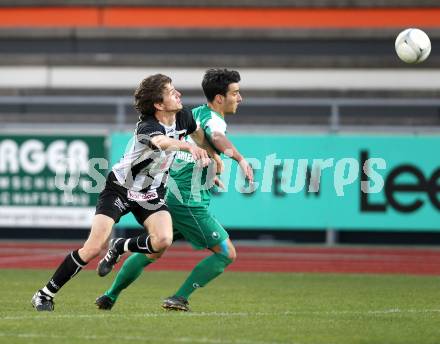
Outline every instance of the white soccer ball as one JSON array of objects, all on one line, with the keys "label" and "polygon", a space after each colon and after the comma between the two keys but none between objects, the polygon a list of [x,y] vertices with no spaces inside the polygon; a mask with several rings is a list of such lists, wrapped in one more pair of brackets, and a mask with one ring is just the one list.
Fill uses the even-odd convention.
[{"label": "white soccer ball", "polygon": [[414,28],[410,28],[401,32],[397,37],[395,43],[395,49],[397,54],[401,60],[407,63],[419,63],[427,59],[430,54],[431,50],[431,43],[429,38],[427,34],[423,31],[419,29]]}]

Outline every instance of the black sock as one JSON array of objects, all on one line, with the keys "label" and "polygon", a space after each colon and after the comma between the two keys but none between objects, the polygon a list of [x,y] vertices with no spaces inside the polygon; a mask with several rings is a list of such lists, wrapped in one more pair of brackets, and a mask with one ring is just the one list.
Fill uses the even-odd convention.
[{"label": "black sock", "polygon": [[145,234],[129,239],[128,240],[128,244],[127,246],[129,251],[133,252],[137,252],[147,254],[156,253],[159,251],[155,251],[151,244],[150,235],[146,234]]},{"label": "black sock", "polygon": [[77,250],[71,252],[66,256],[64,260],[59,266],[47,284],[46,287],[50,292],[54,294],[58,292],[61,287],[81,270],[87,263],[82,260],[79,255]]}]

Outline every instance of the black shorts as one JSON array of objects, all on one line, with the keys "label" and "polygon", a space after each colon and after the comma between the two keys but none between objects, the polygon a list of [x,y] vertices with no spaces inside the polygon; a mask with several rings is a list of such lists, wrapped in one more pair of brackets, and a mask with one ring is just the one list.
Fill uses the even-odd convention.
[{"label": "black shorts", "polygon": [[165,203],[164,198],[165,191],[163,187],[162,188],[146,192],[135,192],[131,191],[117,183],[117,179],[112,171],[107,178],[105,188],[100,194],[96,208],[95,215],[102,214],[111,217],[117,224],[122,216],[130,212],[134,215],[139,224],[143,225],[144,221],[151,215],[156,212],[163,210],[168,211],[168,207]]}]

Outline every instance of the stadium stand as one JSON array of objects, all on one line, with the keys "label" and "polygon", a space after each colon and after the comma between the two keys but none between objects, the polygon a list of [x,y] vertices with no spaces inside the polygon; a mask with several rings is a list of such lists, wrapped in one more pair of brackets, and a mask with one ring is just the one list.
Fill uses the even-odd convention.
[{"label": "stadium stand", "polygon": [[[171,0],[163,1],[147,0],[113,1],[74,0],[68,1],[45,0],[29,1],[2,1],[0,8],[0,96],[104,96],[129,98],[141,75],[156,71],[169,71],[184,94],[197,102],[201,97],[199,82],[203,69],[212,66],[226,66],[243,71],[243,94],[248,100],[242,106],[241,115],[231,120],[233,125],[281,124],[326,126],[330,120],[332,104],[318,106],[296,104],[292,99],[389,98],[424,98],[435,99],[438,95],[440,57],[434,53],[426,62],[415,69],[398,61],[392,45],[396,34],[405,27],[416,26],[427,30],[435,47],[440,43],[440,9],[435,1],[317,1],[261,1],[251,0],[229,1]],[[25,119],[44,123],[53,121],[51,114],[67,114],[71,122],[82,123],[86,119],[95,123],[116,123],[115,110],[118,105],[86,104],[70,107],[46,104],[35,105],[7,103],[7,99],[0,104],[0,120],[4,123],[16,123]],[[340,113],[342,125],[362,125],[439,126],[439,106],[415,106],[416,110],[397,106],[344,108]],[[136,115],[127,101],[123,108],[130,124]]]}]

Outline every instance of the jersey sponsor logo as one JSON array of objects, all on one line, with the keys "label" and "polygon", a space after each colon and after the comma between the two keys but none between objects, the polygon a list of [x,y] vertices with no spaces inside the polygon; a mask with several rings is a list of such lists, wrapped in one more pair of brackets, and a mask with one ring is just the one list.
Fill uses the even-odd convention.
[{"label": "jersey sponsor logo", "polygon": [[129,200],[140,202],[145,201],[149,201],[158,198],[158,194],[156,190],[152,190],[147,192],[140,192],[129,190],[127,190],[127,196]]},{"label": "jersey sponsor logo", "polygon": [[197,283],[193,283],[193,285],[192,285],[194,289],[201,288],[201,286]]},{"label": "jersey sponsor logo", "polygon": [[195,162],[191,154],[187,152],[182,151],[178,151],[176,154],[176,159],[182,160],[186,162],[193,163]]}]

